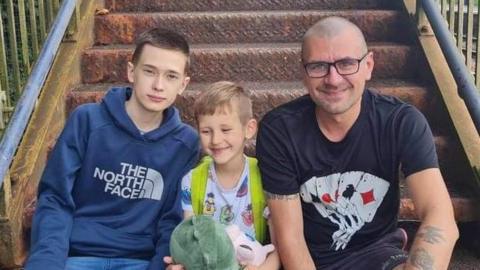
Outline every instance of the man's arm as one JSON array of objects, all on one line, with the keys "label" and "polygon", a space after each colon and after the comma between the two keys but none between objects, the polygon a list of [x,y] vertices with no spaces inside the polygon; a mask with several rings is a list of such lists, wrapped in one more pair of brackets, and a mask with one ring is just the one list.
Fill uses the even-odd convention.
[{"label": "man's arm", "polygon": [[459,236],[458,229],[455,222],[453,210],[449,195],[438,167],[420,171],[411,175],[406,178],[409,191],[415,206],[416,212],[421,222],[421,225],[414,240],[405,269],[438,270],[443,269],[447,269],[455,243]]},{"label": "man's arm", "polygon": [[[271,244],[275,245],[275,250],[269,254],[268,255],[264,263],[257,269],[261,270],[277,270],[281,267],[279,254],[278,253],[277,243],[275,238],[275,234],[272,222],[270,216],[270,211],[268,211],[268,215],[267,220],[268,228],[270,239]],[[245,270],[249,270],[248,268]]]},{"label": "man's arm", "polygon": [[314,263],[311,257],[305,241],[303,227],[303,216],[299,194],[287,195],[281,195],[265,192],[270,210],[271,214],[271,219],[275,232],[275,240],[282,264],[284,269],[288,270],[293,269],[306,270],[315,269]]}]

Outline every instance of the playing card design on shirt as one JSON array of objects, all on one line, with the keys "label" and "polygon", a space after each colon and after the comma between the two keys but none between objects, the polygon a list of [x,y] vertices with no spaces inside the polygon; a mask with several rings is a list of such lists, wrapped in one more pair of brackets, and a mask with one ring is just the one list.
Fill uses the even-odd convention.
[{"label": "playing card design on shirt", "polygon": [[365,172],[357,171],[350,171],[352,172],[337,173],[321,177],[313,177],[305,182],[300,188],[300,194],[303,201],[307,203],[312,203],[321,216],[328,219],[333,223],[338,225],[339,229],[332,234],[332,247],[336,250],[345,249],[353,235],[367,223],[372,221],[378,208],[382,202],[389,188],[390,183],[383,179]]}]

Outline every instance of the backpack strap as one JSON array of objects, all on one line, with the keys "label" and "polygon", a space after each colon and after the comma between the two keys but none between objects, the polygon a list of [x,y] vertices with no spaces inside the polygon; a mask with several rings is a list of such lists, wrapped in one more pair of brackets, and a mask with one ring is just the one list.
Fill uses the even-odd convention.
[{"label": "backpack strap", "polygon": [[266,239],[267,225],[266,219],[263,216],[264,209],[266,205],[265,198],[262,185],[260,173],[259,169],[257,165],[257,160],[254,158],[248,157],[249,168],[250,174],[250,185],[253,217],[256,238],[260,243],[264,243],[265,239]]},{"label": "backpack strap", "polygon": [[191,191],[192,207],[195,215],[203,215],[203,203],[205,196],[206,189],[206,185],[208,178],[208,170],[212,160],[209,156],[205,156],[201,161],[199,165],[192,170],[191,187]]}]

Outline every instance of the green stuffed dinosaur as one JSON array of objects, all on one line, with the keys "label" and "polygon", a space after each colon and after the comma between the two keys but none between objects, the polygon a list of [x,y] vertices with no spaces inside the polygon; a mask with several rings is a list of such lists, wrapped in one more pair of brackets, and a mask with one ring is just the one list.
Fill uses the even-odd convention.
[{"label": "green stuffed dinosaur", "polygon": [[216,222],[209,216],[205,216],[199,215],[185,220],[176,227],[172,234],[170,242],[170,252],[173,259],[174,263],[183,265],[186,270],[237,270],[241,269],[236,260],[234,248],[232,242],[226,232],[225,226]]}]

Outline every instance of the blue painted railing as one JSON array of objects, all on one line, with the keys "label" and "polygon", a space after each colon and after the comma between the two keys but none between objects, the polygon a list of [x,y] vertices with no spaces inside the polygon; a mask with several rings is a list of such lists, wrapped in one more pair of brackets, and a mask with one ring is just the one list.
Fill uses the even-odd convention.
[{"label": "blue painted railing", "polygon": [[437,4],[432,0],[421,0],[422,8],[423,8],[433,30],[456,82],[459,96],[463,99],[475,126],[478,134],[480,135],[480,93],[476,87],[472,76],[465,64],[462,56],[456,46],[451,33],[449,30],[444,18],[442,16]]}]

